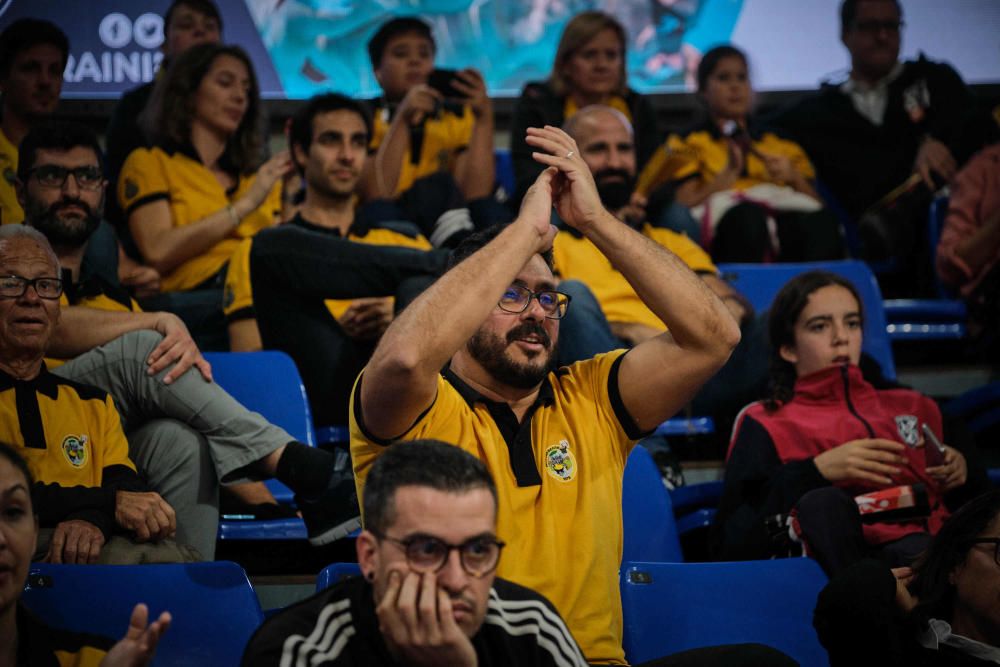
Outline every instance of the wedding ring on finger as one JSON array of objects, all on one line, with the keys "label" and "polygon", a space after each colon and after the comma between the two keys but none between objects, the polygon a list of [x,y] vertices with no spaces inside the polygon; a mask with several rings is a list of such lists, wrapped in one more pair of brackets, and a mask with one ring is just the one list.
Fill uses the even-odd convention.
[{"label": "wedding ring on finger", "polygon": [[565,157],[567,159],[571,158],[574,154],[574,150],[573,152],[572,150],[568,152]]}]

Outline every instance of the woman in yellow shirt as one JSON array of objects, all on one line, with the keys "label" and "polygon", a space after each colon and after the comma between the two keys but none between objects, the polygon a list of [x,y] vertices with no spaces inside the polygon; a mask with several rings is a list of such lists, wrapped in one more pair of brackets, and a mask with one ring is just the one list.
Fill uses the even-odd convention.
[{"label": "woman in yellow shirt", "polygon": [[205,44],[191,48],[176,59],[155,90],[149,107],[148,126],[153,129],[153,147],[136,149],[127,159],[118,182],[118,194],[130,231],[145,261],[162,274],[162,289],[169,292],[221,286],[227,262],[241,240],[275,223],[281,211],[280,180],[293,170],[287,150],[279,153],[259,166],[259,89],[249,57],[240,47]]},{"label": "woman in yellow shirt", "polygon": [[636,190],[645,196],[666,185],[674,190],[674,201],[691,209],[698,224],[699,243],[710,249],[715,262],[806,261],[839,258],[844,252],[838,220],[824,208],[814,186],[815,171],[802,148],[795,143],[755,128],[750,118],[753,96],[745,53],[729,45],[714,48],[705,54],[698,68],[698,89],[707,111],[705,120],[687,133],[671,135],[642,172]]}]

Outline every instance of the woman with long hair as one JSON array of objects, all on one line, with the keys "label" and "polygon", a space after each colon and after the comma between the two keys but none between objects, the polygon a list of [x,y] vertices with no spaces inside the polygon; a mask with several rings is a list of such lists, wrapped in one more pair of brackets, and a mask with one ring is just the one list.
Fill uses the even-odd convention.
[{"label": "woman with long hair", "polygon": [[547,80],[527,83],[515,107],[511,124],[511,151],[516,183],[513,204],[517,204],[542,170],[542,166],[532,158],[533,149],[525,142],[527,127],[561,126],[581,108],[592,105],[605,105],[616,109],[625,115],[633,125],[638,169],[642,167],[661,141],[655,111],[647,98],[628,87],[626,72],[626,33],[621,24],[612,16],[598,11],[587,11],[574,16],[566,25],[559,42],[551,73]]},{"label": "woman with long hair", "polygon": [[997,664],[1000,659],[1000,491],[992,490],[968,502],[945,522],[913,567],[891,570],[878,561],[862,561],[833,580],[820,595],[814,621],[820,640],[828,650],[832,667],[864,664],[954,667]]},{"label": "woman with long hair", "polygon": [[281,212],[280,180],[293,169],[286,150],[259,165],[260,143],[259,119],[260,101],[258,84],[248,55],[239,47],[204,43],[187,50],[174,61],[153,94],[146,123],[154,139],[154,147],[135,149],[124,164],[118,184],[118,196],[132,236],[145,261],[162,274],[162,290],[172,292],[221,286],[227,262],[240,241],[275,223]]},{"label": "woman with long hair", "polygon": [[[863,308],[853,284],[836,274],[813,270],[793,278],[778,292],[768,316],[771,353],[771,396],[765,401],[749,405],[737,419],[727,458],[724,489],[716,524],[720,558],[761,558],[774,554],[791,529],[828,572],[836,572],[868,555],[877,554],[893,565],[909,565],[952,510],[986,484],[985,473],[974,465],[971,477],[965,454],[947,445],[940,452],[923,429],[925,425],[937,440],[944,440],[942,415],[934,401],[918,392],[867,380],[861,371]],[[855,496],[890,489],[916,498],[925,493],[927,512],[891,522],[870,514],[862,525]]]}]

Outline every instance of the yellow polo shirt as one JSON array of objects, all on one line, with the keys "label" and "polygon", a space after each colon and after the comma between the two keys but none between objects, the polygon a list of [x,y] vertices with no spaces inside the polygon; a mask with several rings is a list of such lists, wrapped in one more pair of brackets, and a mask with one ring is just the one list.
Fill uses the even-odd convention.
[{"label": "yellow polo shirt", "polygon": [[[625,352],[619,350],[551,372],[541,386],[538,399],[519,425],[508,405],[487,400],[449,371],[439,377],[436,398],[430,407],[399,440],[430,438],[456,444],[486,463],[498,489],[498,536],[507,543],[496,574],[536,591],[548,598],[558,609],[590,662],[624,663],[621,605],[618,576],[623,546],[622,481],[627,457],[640,432],[623,405],[618,389],[618,369]],[[355,385],[350,414],[351,453],[359,498],[372,465],[387,444],[367,434],[359,406],[359,390],[363,374]]]},{"label": "yellow polo shirt", "polygon": [[[228,265],[225,283],[223,311],[228,321],[255,318],[250,271],[250,261],[249,257],[253,239],[245,239],[240,245]],[[355,224],[348,232],[347,239],[361,243],[382,246],[398,246],[422,250],[430,250],[432,246],[423,236],[417,233],[412,235],[388,228],[357,229]],[[332,317],[337,320],[353,302],[349,299],[329,299],[324,302]],[[320,228],[297,217],[290,224],[298,224],[308,229],[340,237],[338,230]]]},{"label": "yellow polo shirt", "polygon": [[[587,285],[596,298],[609,322],[636,323],[659,329],[666,329],[666,325],[645,305],[625,278],[592,242],[580,235],[570,231],[560,231],[554,240],[553,251],[555,266],[561,278],[579,280]],[[677,255],[693,272],[716,274],[717,270],[707,253],[687,236],[665,229],[654,227],[647,223],[638,231]]]},{"label": "yellow polo shirt", "polygon": [[4,224],[21,223],[24,218],[24,212],[17,199],[15,187],[18,164],[18,147],[9,140],[0,129],[0,221]]},{"label": "yellow polo shirt", "polygon": [[100,487],[105,469],[114,466],[124,466],[134,472],[136,468],[128,456],[128,444],[122,429],[120,417],[109,394],[99,389],[61,378],[44,370],[34,381],[20,382],[0,372],[0,440],[14,445],[27,462],[36,482],[66,486]]},{"label": "yellow polo shirt", "polygon": [[[641,173],[637,183],[637,191],[647,194],[662,184],[682,181],[694,177],[706,183],[711,182],[729,164],[728,141],[715,128],[698,129],[686,135],[671,134],[664,145],[657,149]],[[789,157],[796,171],[808,180],[815,180],[815,171],[805,152],[797,143],[781,138],[771,132],[766,132],[751,138],[751,147],[761,154]],[[776,183],[769,174],[763,161],[753,151],[745,154],[745,169],[730,189],[740,191],[764,183]]]},{"label": "yellow polo shirt", "polygon": [[[410,188],[416,180],[442,171],[453,172],[458,154],[468,147],[476,117],[468,105],[459,106],[445,103],[437,115],[426,118],[422,124],[422,131],[411,133],[411,144],[402,166],[394,195],[398,196]],[[374,116],[373,134],[369,146],[370,152],[375,153],[387,134],[391,119],[389,108],[383,106],[376,109]]]},{"label": "yellow polo shirt", "polygon": [[[252,185],[256,175],[241,175],[235,189],[226,191],[210,170],[198,160],[191,149],[169,150],[159,147],[137,149],[130,154],[122,168],[118,184],[118,199],[127,218],[144,205],[159,200],[167,200],[170,209],[173,225],[179,227],[191,224],[219,211],[242,197]],[[242,240],[275,223],[281,211],[281,186],[278,182],[262,205],[242,220],[230,236],[214,245],[207,251],[184,262],[171,272],[162,277],[161,286],[164,291],[180,291],[193,289],[219,272],[236,250]]]}]

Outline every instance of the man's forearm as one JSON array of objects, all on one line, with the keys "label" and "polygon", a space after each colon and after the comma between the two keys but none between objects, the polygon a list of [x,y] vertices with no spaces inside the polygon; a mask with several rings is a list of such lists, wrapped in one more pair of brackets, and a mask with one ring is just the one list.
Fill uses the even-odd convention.
[{"label": "man's forearm", "polygon": [[492,192],[495,182],[495,176],[493,146],[493,140],[494,128],[491,114],[477,119],[474,126],[466,152],[460,159],[460,166],[456,178],[463,195],[469,201],[489,196]]},{"label": "man's forearm", "polygon": [[727,355],[739,336],[739,328],[726,307],[705,284],[703,280],[688,268],[677,256],[606,213],[584,233],[626,278],[641,299],[667,326],[675,342],[682,348],[710,349],[717,347]]},{"label": "man's forearm", "polygon": [[60,321],[49,346],[48,355],[59,358],[73,358],[129,332],[146,329],[156,329],[159,313],[108,311],[79,306],[62,307]]}]

